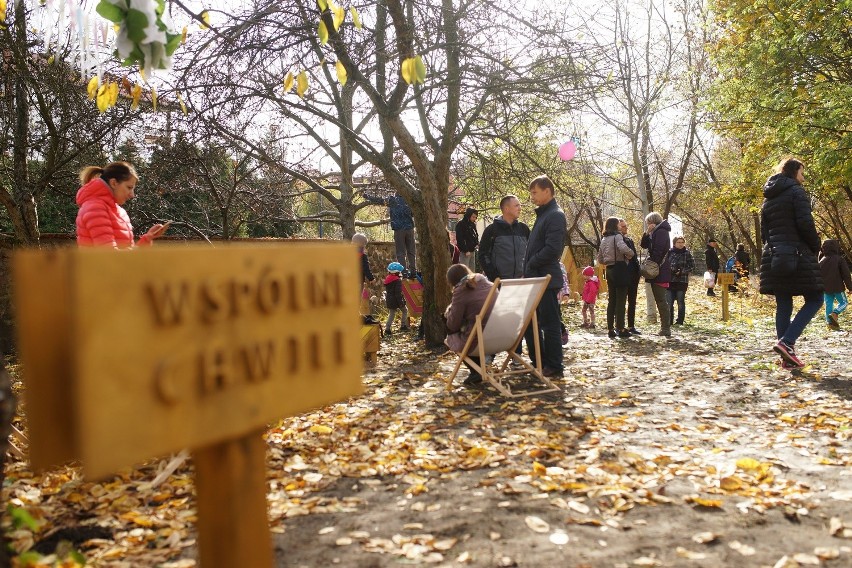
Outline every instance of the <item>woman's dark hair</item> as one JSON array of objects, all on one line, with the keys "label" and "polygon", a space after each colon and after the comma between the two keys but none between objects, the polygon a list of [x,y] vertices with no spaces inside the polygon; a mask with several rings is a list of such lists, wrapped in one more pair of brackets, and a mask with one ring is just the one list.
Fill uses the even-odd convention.
[{"label": "woman's dark hair", "polygon": [[738,242],[736,251],[744,251],[745,249],[745,247],[743,243],[739,243]]},{"label": "woman's dark hair", "polygon": [[795,179],[800,169],[804,167],[803,163],[797,159],[793,158],[788,158],[783,160],[776,168],[776,173],[780,173],[789,178]]},{"label": "woman's dark hair", "polygon": [[[463,264],[454,264],[447,270],[447,279],[450,285],[454,287],[466,277],[473,274],[469,267]],[[471,288],[475,287],[475,278],[468,278],[465,284],[466,285]]]},{"label": "woman's dark hair", "polygon": [[603,231],[603,236],[608,236],[613,235],[619,233],[619,226],[620,220],[616,217],[610,217],[605,220]]},{"label": "woman's dark hair", "polygon": [[112,179],[122,182],[132,178],[138,179],[138,176],[133,166],[126,162],[113,162],[102,168],[98,166],[88,166],[81,170],[79,176],[80,182],[84,185],[93,179],[98,176],[106,182]]},{"label": "woman's dark hair", "polygon": [[542,189],[550,189],[551,195],[555,195],[555,188],[552,182],[549,177],[545,175],[541,175],[530,182],[529,189],[531,189],[534,187],[538,187]]}]

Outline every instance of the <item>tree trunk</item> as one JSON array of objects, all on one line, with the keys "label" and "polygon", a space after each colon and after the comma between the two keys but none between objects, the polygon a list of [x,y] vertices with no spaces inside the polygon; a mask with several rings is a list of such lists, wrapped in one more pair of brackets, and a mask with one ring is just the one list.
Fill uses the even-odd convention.
[{"label": "tree trunk", "polygon": [[[17,69],[14,91],[15,118],[14,139],[12,158],[12,192],[15,209],[9,212],[17,240],[26,245],[38,245],[40,236],[38,226],[37,206],[29,182],[28,170],[29,130],[30,121],[28,92],[26,78],[28,74],[26,70]],[[26,25],[25,2],[15,2],[15,17],[14,34],[20,56],[15,59],[15,66],[27,65]]]},{"label": "tree trunk", "polygon": [[448,251],[449,239],[447,233],[447,195],[446,186],[441,190],[439,181],[432,178],[429,182],[435,186],[421,191],[422,203],[416,203],[412,205],[419,236],[418,260],[424,279],[424,306],[423,321],[426,343],[430,346],[438,346],[442,344],[446,335],[446,330],[443,315],[451,296],[451,290],[446,278],[446,273],[450,263]]}]

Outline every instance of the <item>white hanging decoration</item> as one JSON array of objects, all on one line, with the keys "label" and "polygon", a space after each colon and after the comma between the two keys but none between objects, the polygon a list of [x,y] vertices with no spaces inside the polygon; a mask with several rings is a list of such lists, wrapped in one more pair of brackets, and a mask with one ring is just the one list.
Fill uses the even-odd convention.
[{"label": "white hanging decoration", "polygon": [[[153,69],[167,69],[171,67],[171,55],[180,43],[181,34],[174,32],[172,22],[164,10],[164,5],[156,0],[101,0],[96,9],[99,15],[120,26],[116,41],[117,53],[125,65],[138,63],[143,77],[147,77]],[[128,17],[132,13],[132,18]]]}]

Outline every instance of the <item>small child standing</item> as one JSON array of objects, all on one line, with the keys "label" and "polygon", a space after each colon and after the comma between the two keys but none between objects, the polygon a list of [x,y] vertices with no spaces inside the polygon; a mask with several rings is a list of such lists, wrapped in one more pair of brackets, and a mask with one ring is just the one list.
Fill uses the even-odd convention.
[{"label": "small child standing", "polygon": [[385,300],[389,313],[385,328],[385,335],[392,335],[391,326],[395,319],[397,311],[401,309],[401,320],[400,331],[405,331],[409,330],[408,319],[408,310],[402,292],[402,284],[401,275],[405,268],[398,262],[391,262],[387,268],[388,274],[383,282],[385,289]]},{"label": "small child standing", "polygon": [[826,321],[829,327],[834,330],[840,330],[838,322],[839,315],[847,308],[848,302],[845,289],[852,290],[852,278],[848,264],[841,254],[839,241],[832,239],[826,239],[822,245],[819,258],[819,264],[824,286],[824,294]]},{"label": "small child standing", "polygon": [[585,282],[582,293],[582,299],[583,305],[582,309],[583,323],[581,327],[591,329],[595,329],[595,306],[600,286],[600,282],[596,275],[593,267],[588,266],[583,269],[582,274]]}]

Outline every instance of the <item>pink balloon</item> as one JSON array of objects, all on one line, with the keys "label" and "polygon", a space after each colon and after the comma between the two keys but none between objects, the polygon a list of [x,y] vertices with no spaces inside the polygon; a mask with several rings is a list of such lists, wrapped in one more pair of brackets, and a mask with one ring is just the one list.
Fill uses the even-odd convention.
[{"label": "pink balloon", "polygon": [[570,140],[560,145],[558,152],[560,158],[564,161],[569,161],[574,158],[577,148],[573,140]]}]

